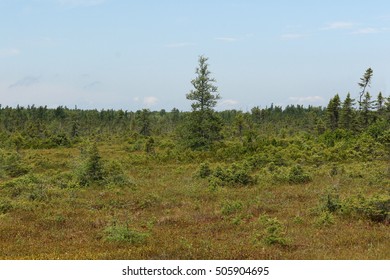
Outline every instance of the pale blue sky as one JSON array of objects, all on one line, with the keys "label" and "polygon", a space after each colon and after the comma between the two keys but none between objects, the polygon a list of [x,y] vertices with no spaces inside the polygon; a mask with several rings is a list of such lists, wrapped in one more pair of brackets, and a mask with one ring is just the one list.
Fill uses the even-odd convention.
[{"label": "pale blue sky", "polygon": [[271,104],[281,105],[296,104],[326,106],[329,99],[337,93],[344,99],[349,90],[356,99],[359,90],[357,83],[367,68],[372,67],[374,71],[373,83],[370,91],[375,97],[381,90],[385,96],[389,96],[390,84],[390,1],[305,1],[205,0],[187,1],[157,0],[0,0],[0,104],[12,106],[33,104],[54,107],[60,105],[83,108],[109,108],[131,110],[146,108],[154,110],[178,108],[182,110],[191,110],[190,102],[184,96],[192,89],[190,81],[194,78],[199,54],[207,56],[221,96],[218,109],[236,109],[249,110],[255,106],[265,107]]}]

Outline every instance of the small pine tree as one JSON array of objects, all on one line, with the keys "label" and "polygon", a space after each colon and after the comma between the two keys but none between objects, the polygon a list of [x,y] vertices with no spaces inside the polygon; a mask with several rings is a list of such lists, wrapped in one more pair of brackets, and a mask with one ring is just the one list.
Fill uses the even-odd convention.
[{"label": "small pine tree", "polygon": [[103,166],[99,152],[96,143],[93,143],[86,152],[86,158],[81,170],[78,170],[79,174],[79,181],[80,185],[84,186],[88,185],[93,182],[98,182],[103,180],[104,178],[104,171]]}]

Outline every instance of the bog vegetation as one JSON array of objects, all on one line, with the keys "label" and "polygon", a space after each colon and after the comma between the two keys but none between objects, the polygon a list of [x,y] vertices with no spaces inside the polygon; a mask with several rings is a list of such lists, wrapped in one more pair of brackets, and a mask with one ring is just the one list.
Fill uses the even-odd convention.
[{"label": "bog vegetation", "polygon": [[380,93],[373,97],[368,91],[373,71],[367,70],[360,82],[362,92],[356,94],[358,101],[353,100],[353,94],[335,95],[326,108],[309,106],[291,105],[284,108],[272,105],[265,108],[254,107],[248,112],[233,110],[216,112],[214,108],[219,98],[215,82],[208,69],[207,58],[200,57],[192,90],[186,97],[193,102],[191,112],[182,112],[177,109],[156,111],[89,110],[39,107],[0,107],[0,258],[5,259],[390,259],[390,99]]}]

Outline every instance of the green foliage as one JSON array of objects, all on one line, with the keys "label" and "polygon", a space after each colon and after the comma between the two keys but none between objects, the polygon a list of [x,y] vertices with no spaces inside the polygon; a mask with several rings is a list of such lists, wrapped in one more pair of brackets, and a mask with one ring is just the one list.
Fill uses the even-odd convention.
[{"label": "green foliage", "polygon": [[328,124],[332,131],[339,127],[340,107],[340,98],[338,94],[332,99],[331,99],[327,107]]},{"label": "green foliage", "polygon": [[11,211],[13,207],[10,201],[8,201],[10,200],[0,199],[0,214],[6,214],[6,213]]},{"label": "green foliage", "polygon": [[114,224],[108,227],[104,230],[106,240],[112,242],[117,242],[135,244],[133,245],[141,244],[145,243],[146,239],[150,236],[148,235],[150,234],[137,231],[130,228],[128,224],[124,225],[122,225],[114,223]]},{"label": "green foliage", "polygon": [[103,164],[96,143],[92,143],[94,144],[88,146],[85,150],[82,151],[82,155],[83,157],[79,167],[77,167],[76,171],[76,175],[81,186],[86,186],[94,182],[102,182],[104,178],[104,173]]},{"label": "green foliage", "polygon": [[40,176],[29,175],[31,174],[12,179],[2,184],[4,191],[9,197],[13,199],[18,198],[24,199],[30,201],[44,202],[50,200],[51,195],[49,191],[50,187],[46,179]]},{"label": "green foliage", "polygon": [[204,162],[200,164],[196,172],[196,175],[200,177],[200,178],[204,178],[209,177],[212,173],[212,169],[211,171],[210,164],[208,162]]},{"label": "green foliage", "polygon": [[358,84],[359,86],[362,90],[359,97],[359,108],[361,111],[362,105],[362,97],[364,96],[366,89],[366,88],[370,86],[373,74],[373,70],[370,68],[368,68],[362,78],[360,78],[360,82]]},{"label": "green foliage", "polygon": [[194,86],[194,90],[191,90],[189,94],[186,95],[186,99],[196,101],[191,105],[194,111],[201,111],[210,110],[216,106],[217,100],[221,98],[217,92],[218,88],[214,85],[215,79],[210,77],[211,72],[208,69],[207,58],[203,56],[199,56],[199,66],[196,70],[197,77],[190,82]]},{"label": "green foliage", "polygon": [[256,183],[256,178],[250,174],[250,167],[246,165],[234,163],[228,167],[222,168],[224,167],[218,166],[214,170],[210,179],[219,182],[219,185],[224,186],[243,186],[252,185]]},{"label": "green foliage", "polygon": [[26,174],[29,172],[29,168],[23,163],[21,155],[19,153],[15,152],[0,150],[0,177],[8,176],[13,177],[18,177]]},{"label": "green foliage", "polygon": [[222,138],[221,131],[223,123],[220,117],[215,113],[213,109],[216,106],[217,100],[221,98],[217,92],[217,87],[214,85],[215,79],[211,78],[207,62],[208,58],[201,56],[199,58],[199,66],[196,70],[197,77],[193,80],[191,82],[195,89],[186,95],[187,99],[195,101],[191,105],[193,110],[187,117],[179,131],[180,138],[185,147],[188,147],[194,150],[209,150],[214,142],[218,141]]},{"label": "green foliage", "polygon": [[328,192],[323,199],[323,208],[325,211],[333,213],[340,209],[342,206],[340,199],[338,194],[334,192]]},{"label": "green foliage", "polygon": [[276,218],[272,218],[267,215],[262,215],[259,219],[259,220],[260,225],[264,228],[261,233],[257,233],[255,237],[256,242],[257,241],[262,241],[264,244],[269,245],[278,245],[285,246],[289,244],[290,242],[286,236],[285,228],[281,222]]},{"label": "green foliage", "polygon": [[234,214],[242,210],[243,206],[242,202],[238,201],[226,201],[222,204],[221,211],[222,215],[227,216]]},{"label": "green foliage", "polygon": [[312,177],[306,172],[304,170],[301,165],[297,164],[287,169],[286,168],[280,169],[275,170],[273,177],[277,182],[287,183],[292,184],[303,184],[308,183],[312,181]]},{"label": "green foliage", "polygon": [[341,128],[349,130],[355,128],[355,112],[353,107],[354,105],[354,99],[351,99],[350,94],[351,93],[348,93],[346,98],[343,103],[340,115],[340,124]]},{"label": "green foliage", "polygon": [[374,222],[390,222],[390,195],[379,195],[369,198],[364,197],[360,195],[357,200],[352,204],[353,210]]},{"label": "green foliage", "polygon": [[115,160],[112,160],[107,162],[107,163],[103,165],[104,183],[107,187],[135,187],[136,183],[134,179],[130,178],[125,172],[124,168],[120,162]]},{"label": "green foliage", "polygon": [[291,168],[289,173],[288,176],[288,182],[292,184],[298,184],[307,183],[312,181],[312,177],[303,170],[302,166],[298,165],[296,165]]},{"label": "green foliage", "polygon": [[320,226],[329,226],[334,224],[334,217],[332,213],[327,211],[322,211],[324,212],[321,212],[316,222],[317,225]]},{"label": "green foliage", "polygon": [[148,137],[145,143],[145,147],[144,149],[147,154],[154,154],[155,152],[155,142],[153,137]]},{"label": "green foliage", "polygon": [[146,109],[141,110],[143,111],[137,111],[136,116],[137,124],[139,128],[139,133],[144,136],[150,136],[151,132],[151,114],[150,110]]},{"label": "green foliage", "polygon": [[223,124],[221,119],[214,111],[209,110],[205,111],[194,111],[190,114],[184,119],[181,128],[180,126],[178,132],[182,145],[187,148],[191,148],[193,150],[210,150],[213,144],[221,140],[222,138],[221,132]]},{"label": "green foliage", "polygon": [[71,142],[68,137],[65,133],[60,133],[50,136],[49,141],[48,139],[48,144],[47,146],[51,148],[58,147],[69,147],[71,146]]}]

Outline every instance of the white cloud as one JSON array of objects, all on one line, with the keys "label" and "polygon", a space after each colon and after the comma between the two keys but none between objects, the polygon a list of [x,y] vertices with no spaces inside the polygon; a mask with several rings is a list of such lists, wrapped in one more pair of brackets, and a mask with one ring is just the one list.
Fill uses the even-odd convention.
[{"label": "white cloud", "polygon": [[369,27],[367,28],[362,28],[357,30],[351,33],[354,34],[372,34],[379,33],[385,30],[382,29],[374,28]]},{"label": "white cloud", "polygon": [[233,42],[237,41],[237,38],[231,37],[218,37],[214,39],[218,41],[229,42]]},{"label": "white cloud", "polygon": [[289,100],[300,103],[320,103],[324,101],[324,98],[320,96],[307,96],[303,97],[290,97]]},{"label": "white cloud", "polygon": [[281,39],[284,40],[294,40],[301,39],[305,37],[306,37],[306,35],[298,33],[287,33],[289,34],[285,34],[281,35]]},{"label": "white cloud", "polygon": [[23,78],[10,85],[9,84],[9,88],[20,87],[26,87],[30,86],[39,82],[39,77],[29,76],[27,76]]},{"label": "white cloud", "polygon": [[338,22],[333,22],[326,25],[322,30],[335,30],[346,29],[350,29],[354,27],[354,23],[350,22],[346,22],[340,21]]},{"label": "white cloud", "polygon": [[224,101],[220,102],[221,105],[225,105],[230,106],[237,105],[239,102],[237,100],[229,99],[225,99],[227,100],[222,100]]},{"label": "white cloud", "polygon": [[140,101],[140,98],[139,97],[135,97],[134,96],[133,101],[138,102]]},{"label": "white cloud", "polygon": [[5,57],[7,57],[16,56],[20,54],[20,50],[14,48],[10,48],[8,49],[0,49],[0,58]]},{"label": "white cloud", "polygon": [[146,96],[143,100],[143,103],[148,106],[152,106],[156,104],[158,102],[158,98],[151,96],[147,97]]},{"label": "white cloud", "polygon": [[179,43],[175,43],[167,44],[163,47],[170,48],[179,48],[188,47],[194,45],[191,43],[185,42],[181,42]]}]

